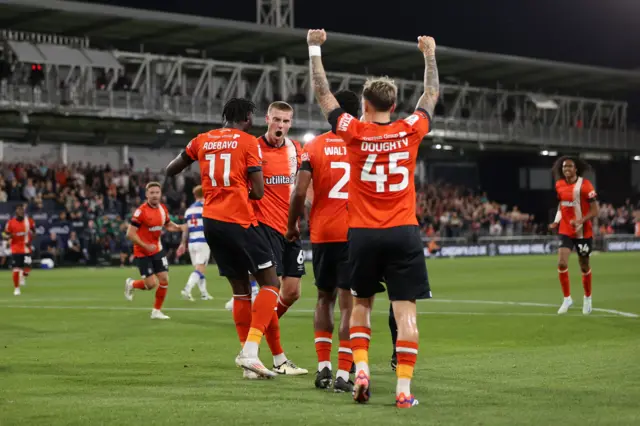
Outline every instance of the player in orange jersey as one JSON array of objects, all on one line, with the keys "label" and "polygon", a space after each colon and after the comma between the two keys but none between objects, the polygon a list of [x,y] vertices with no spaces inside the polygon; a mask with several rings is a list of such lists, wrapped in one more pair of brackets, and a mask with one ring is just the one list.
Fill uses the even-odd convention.
[{"label": "player in orange jersey", "polygon": [[561,239],[561,243],[558,253],[558,268],[559,278],[564,296],[563,302],[557,314],[565,314],[573,303],[570,293],[570,285],[568,267],[568,259],[572,249],[576,249],[581,270],[584,293],[583,314],[587,315],[591,313],[592,307],[591,291],[592,285],[592,275],[589,261],[593,242],[592,219],[598,216],[599,210],[596,192],[591,182],[583,177],[585,172],[589,170],[590,166],[579,158],[565,156],[560,158],[555,162],[552,170],[556,183],[556,190],[559,203],[558,210],[555,220],[549,227],[553,229],[557,228]]},{"label": "player in orange jersey", "polygon": [[369,397],[370,374],[368,360],[368,350],[371,337],[370,314],[375,293],[379,291],[380,283],[384,279],[398,326],[396,407],[409,408],[419,403],[411,393],[410,384],[418,351],[418,330],[416,316],[416,299],[431,298],[420,232],[415,214],[416,201],[414,175],[419,145],[430,129],[430,122],[439,94],[439,81],[435,55],[435,40],[430,37],[418,37],[418,48],[422,51],[425,62],[424,91],[413,114],[403,119],[391,121],[391,114],[396,107],[397,88],[393,81],[383,78],[368,80],[364,86],[362,96],[364,117],[362,121],[342,110],[331,92],[321,59],[321,46],[326,40],[325,30],[310,30],[307,37],[315,95],[334,132],[345,140],[350,166],[349,195],[348,203],[350,280],[354,303],[350,324],[351,345],[357,373],[353,394],[355,402],[366,402]]},{"label": "player in orange jersey", "polygon": [[24,271],[26,267],[30,268],[32,262],[31,255],[32,255],[31,244],[32,239],[35,232],[35,223],[32,218],[26,217],[25,212],[24,205],[20,204],[16,207],[15,216],[6,223],[4,233],[4,237],[10,240],[10,245],[13,273],[14,295],[18,297],[21,293],[20,289],[21,281],[24,283]]},{"label": "player in orange jersey", "polygon": [[156,287],[155,302],[151,314],[151,319],[170,319],[160,311],[166,296],[168,285],[168,262],[161,243],[162,230],[166,229],[170,232],[183,232],[186,225],[177,225],[170,220],[167,208],[161,202],[161,184],[157,182],[149,182],[146,186],[146,202],[136,209],[127,230],[126,237],[134,243],[134,256],[142,278],[138,280],[127,278],[125,285],[125,298],[129,301],[133,300],[134,289],[145,290],[152,290]]},{"label": "player in orange jersey", "polygon": [[252,204],[259,225],[258,230],[269,243],[274,256],[277,274],[281,277],[281,286],[277,309],[277,317],[267,331],[266,337],[273,356],[273,370],[280,374],[293,375],[307,374],[308,370],[299,367],[287,359],[280,344],[280,334],[279,319],[300,296],[301,278],[305,273],[304,255],[300,241],[288,241],[285,237],[287,225],[290,197],[293,190],[296,175],[300,166],[302,149],[298,142],[290,139],[287,135],[292,124],[293,108],[285,102],[274,102],[269,106],[266,118],[268,128],[266,134],[258,139],[263,158],[264,197],[259,200],[253,200]]},{"label": "player in orange jersey", "polygon": [[[339,333],[338,369],[333,387],[335,392],[352,392],[354,383],[348,379],[353,360],[349,336],[349,322],[352,306],[348,274],[347,215],[348,186],[350,167],[348,161],[345,142],[331,131],[318,136],[304,146],[302,157],[302,163],[291,198],[288,221],[287,239],[292,242],[299,238],[298,220],[302,216],[308,191],[312,188],[313,197],[310,218],[310,227],[312,248],[313,268],[318,295],[314,318],[315,345],[318,361],[315,383],[316,388],[325,389],[330,387],[333,380],[331,358],[334,308],[338,293],[341,318]],[[360,100],[353,91],[339,91],[335,96],[341,108],[353,116],[358,116]]]},{"label": "player in orange jersey", "polygon": [[[260,147],[255,137],[247,133],[252,124],[255,106],[250,100],[234,98],[225,104],[223,111],[224,127],[201,134],[190,141],[185,150],[166,167],[167,176],[174,176],[198,160],[201,176],[201,184],[204,192],[203,221],[205,237],[217,264],[221,276],[225,276],[231,285],[234,296],[233,316],[239,339],[244,348],[236,358],[236,365],[245,369],[245,378],[274,377],[275,373],[265,367],[258,357],[258,348],[263,336],[277,315],[275,311],[279,294],[280,285],[274,265],[273,255],[267,242],[257,229],[257,222],[249,199],[261,199],[264,194],[264,185]],[[251,299],[251,288],[248,271],[254,275],[261,288],[252,305]]]}]

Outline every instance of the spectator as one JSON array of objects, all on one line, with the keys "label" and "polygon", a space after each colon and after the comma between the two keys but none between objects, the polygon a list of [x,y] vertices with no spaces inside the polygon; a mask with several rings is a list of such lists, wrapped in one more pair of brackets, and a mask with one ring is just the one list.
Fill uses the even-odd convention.
[{"label": "spectator", "polygon": [[82,257],[82,249],[80,241],[77,236],[77,233],[74,231],[72,231],[69,236],[67,243],[66,260],[72,263],[78,263]]}]

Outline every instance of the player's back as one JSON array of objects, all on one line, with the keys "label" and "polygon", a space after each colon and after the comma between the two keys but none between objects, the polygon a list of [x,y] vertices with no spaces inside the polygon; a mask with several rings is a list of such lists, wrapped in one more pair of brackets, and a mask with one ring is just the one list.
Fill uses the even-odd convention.
[{"label": "player's back", "polygon": [[256,137],[237,129],[231,128],[223,128],[210,131],[199,135],[190,142],[185,151],[190,158],[199,162],[204,198],[203,217],[226,222],[236,223],[246,227],[255,223],[254,213],[249,203],[249,173],[255,170],[261,170],[261,157]]},{"label": "player's back", "polygon": [[304,146],[304,151],[302,155],[302,168],[311,167],[313,190],[313,201],[310,216],[310,230],[312,243],[347,242],[348,224],[348,214],[347,209],[349,173],[350,169],[345,142],[331,131],[318,136]]},{"label": "player's back", "polygon": [[407,118],[388,123],[364,123],[345,113],[340,116],[337,123],[337,134],[345,139],[351,168],[350,174],[348,207],[350,228],[387,228],[408,225],[418,225],[415,210],[416,199],[414,177],[419,145],[429,130],[429,118],[425,111],[418,110]]},{"label": "player's back", "polygon": [[188,244],[206,243],[204,232],[204,228],[202,216],[203,212],[203,203],[199,201],[195,201],[185,212],[185,220],[188,226]]}]

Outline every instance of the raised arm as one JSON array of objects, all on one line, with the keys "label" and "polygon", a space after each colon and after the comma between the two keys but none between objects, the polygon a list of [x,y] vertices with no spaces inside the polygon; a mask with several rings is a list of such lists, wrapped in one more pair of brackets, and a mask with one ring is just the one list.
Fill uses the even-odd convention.
[{"label": "raised arm", "polygon": [[425,62],[424,83],[424,91],[417,104],[417,108],[425,109],[431,118],[432,118],[439,95],[439,78],[435,54],[435,41],[432,37],[422,36],[418,38],[418,47],[423,54]]},{"label": "raised arm", "polygon": [[330,87],[324,68],[321,57],[321,50],[320,46],[326,41],[326,31],[322,29],[320,30],[308,30],[307,39],[309,50],[311,74],[311,78],[316,99],[325,117],[328,118],[330,112],[340,107],[338,102],[331,92]]}]

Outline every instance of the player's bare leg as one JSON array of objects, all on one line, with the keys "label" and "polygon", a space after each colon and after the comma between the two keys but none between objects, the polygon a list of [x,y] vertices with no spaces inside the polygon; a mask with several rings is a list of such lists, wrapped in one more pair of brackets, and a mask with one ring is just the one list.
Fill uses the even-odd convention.
[{"label": "player's bare leg", "polygon": [[301,277],[283,277],[281,286],[280,295],[277,308],[278,316],[280,319],[287,311],[301,296]]},{"label": "player's bare leg", "polygon": [[341,318],[338,334],[339,338],[338,365],[338,369],[334,383],[334,392],[352,392],[354,384],[349,378],[350,371],[353,365],[353,358],[350,339],[350,319],[353,307],[353,299],[350,290],[338,289],[338,299]]},{"label": "player's bare leg", "polygon": [[561,285],[564,297],[563,302],[561,306],[558,311],[558,314],[565,314],[572,305],[573,303],[570,293],[570,283],[568,267],[568,261],[571,250],[565,247],[561,247],[558,251],[558,270],[559,278]]},{"label": "player's bare leg", "polygon": [[417,357],[418,349],[418,341],[419,337],[416,314],[416,303],[414,299],[413,301],[392,301],[394,314],[398,328],[398,339],[396,343],[396,351],[398,360],[398,364],[396,370],[397,379],[396,396],[396,404],[397,408],[409,408],[418,404],[418,402],[413,396],[411,392],[410,386]]},{"label": "player's bare leg", "polygon": [[582,280],[584,292],[583,311],[583,315],[588,315],[591,313],[592,309],[591,288],[592,290],[592,276],[590,264],[590,260],[589,256],[579,256],[579,262],[582,274]]},{"label": "player's bare leg", "polygon": [[319,389],[328,389],[332,384],[333,379],[331,359],[332,339],[334,328],[333,316],[334,308],[337,296],[337,290],[331,293],[326,291],[318,290],[318,296],[314,316],[314,340],[318,363],[315,382],[315,387]]},{"label": "player's bare leg", "polygon": [[[274,314],[274,317],[266,330],[265,336],[273,356],[273,371],[279,374],[286,375],[303,375],[308,374],[308,370],[300,367],[287,358],[282,347],[280,337],[280,329],[279,318],[286,312],[293,302],[300,297],[300,277],[285,277],[282,280],[278,301],[277,310]],[[284,303],[282,299],[283,289],[286,289]]]},{"label": "player's bare leg", "polygon": [[398,335],[398,328],[397,324],[393,310],[393,305],[394,304],[390,303],[389,312],[389,320],[388,320],[390,332],[392,340],[392,344],[393,348],[390,364],[392,370],[396,372],[397,363],[397,359],[396,346]]},{"label": "player's bare leg", "polygon": [[373,305],[374,297],[368,298],[362,298],[354,297],[353,307],[350,322],[350,338],[354,361],[356,365],[356,377],[353,392],[353,397],[356,402],[363,403],[367,402],[370,396],[369,384],[370,382],[370,373],[368,359],[368,353],[371,336],[370,314]]},{"label": "player's bare leg", "polygon": [[275,267],[271,267],[264,269],[258,271],[254,274],[261,288],[252,306],[252,313],[251,323],[247,338],[242,350],[236,359],[236,365],[245,369],[250,370],[259,375],[267,377],[273,377],[277,375],[265,367],[258,357],[258,351],[261,340],[272,320],[274,316],[274,311],[277,305],[280,283],[276,273]]},{"label": "player's bare leg", "polygon": [[[255,278],[252,274],[249,274],[249,279],[251,287],[251,302],[255,301],[255,299],[259,291],[259,286]],[[232,297],[225,305],[225,309],[232,311],[234,302],[233,295]]]}]

